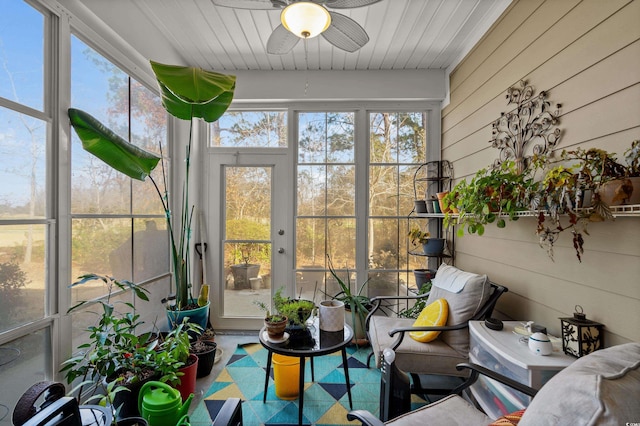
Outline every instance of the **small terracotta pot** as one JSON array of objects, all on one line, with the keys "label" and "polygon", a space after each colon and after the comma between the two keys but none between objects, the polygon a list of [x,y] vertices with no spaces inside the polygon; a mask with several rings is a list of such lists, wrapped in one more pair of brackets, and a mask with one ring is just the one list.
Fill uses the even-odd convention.
[{"label": "small terracotta pot", "polygon": [[286,328],[288,324],[288,318],[284,317],[283,321],[276,322],[272,322],[265,319],[264,323],[265,323],[266,330],[269,336],[273,339],[279,339],[283,337]]},{"label": "small terracotta pot", "polygon": [[442,212],[443,213],[449,213],[453,211],[449,208],[444,209],[444,204],[443,200],[445,196],[449,194],[449,191],[444,191],[446,192],[440,192],[436,194],[438,198],[439,205]]}]

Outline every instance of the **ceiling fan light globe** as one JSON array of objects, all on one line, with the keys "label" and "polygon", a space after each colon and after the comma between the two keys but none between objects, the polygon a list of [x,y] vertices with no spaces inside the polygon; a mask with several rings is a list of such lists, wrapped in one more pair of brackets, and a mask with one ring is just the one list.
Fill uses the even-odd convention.
[{"label": "ceiling fan light globe", "polygon": [[331,23],[331,17],[327,9],[320,5],[315,3],[305,2],[296,2],[287,6],[281,13],[281,21],[284,27],[292,33],[301,38],[311,38],[320,34],[328,28]]}]

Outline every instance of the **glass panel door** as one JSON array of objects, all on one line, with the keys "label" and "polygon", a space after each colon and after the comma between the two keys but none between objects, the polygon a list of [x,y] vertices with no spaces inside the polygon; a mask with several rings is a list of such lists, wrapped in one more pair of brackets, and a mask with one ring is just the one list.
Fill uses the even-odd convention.
[{"label": "glass panel door", "polygon": [[273,294],[279,287],[290,287],[292,272],[290,249],[292,240],[286,206],[290,204],[290,190],[284,190],[292,184],[286,182],[285,155],[236,154],[227,155],[211,154],[211,183],[216,182],[208,192],[210,206],[219,205],[209,211],[208,222],[215,232],[210,232],[210,241],[219,241],[218,251],[214,248],[211,254],[215,275],[218,279],[214,283],[212,303],[212,319],[214,327],[229,329],[260,329],[265,313],[258,308],[255,302],[262,302],[270,307]]}]

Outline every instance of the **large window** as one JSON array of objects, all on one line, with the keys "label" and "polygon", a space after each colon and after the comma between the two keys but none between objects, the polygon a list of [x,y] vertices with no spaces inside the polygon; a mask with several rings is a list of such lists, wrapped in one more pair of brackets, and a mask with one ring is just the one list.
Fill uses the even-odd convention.
[{"label": "large window", "polygon": [[[342,280],[351,280],[352,290],[357,290],[366,282],[365,290],[369,296],[406,294],[407,289],[414,286],[413,279],[407,272],[409,268],[406,250],[407,216],[411,211],[413,201],[413,176],[417,167],[426,161],[426,112],[369,112],[367,121],[355,121],[356,114],[351,112],[302,112],[298,114],[297,157],[296,254],[296,293],[311,298],[320,291],[330,296],[336,294],[338,289],[334,279],[327,274],[329,258]],[[368,139],[355,137],[356,133],[368,135]],[[358,271],[367,277],[358,277]],[[367,237],[358,240],[357,235]]]},{"label": "large window", "polygon": [[417,167],[426,161],[426,112],[377,112],[369,114],[369,152],[368,219],[367,230],[368,288],[370,296],[406,294],[407,288],[416,286],[412,274],[407,274],[408,262],[413,262],[408,268],[425,267],[415,264],[415,258],[407,259],[406,241],[407,235],[407,215],[412,211],[414,195],[413,178]]},{"label": "large window", "polygon": [[[47,179],[50,172],[48,153],[52,149],[50,108],[45,107],[45,45],[45,31],[50,21],[50,16],[21,1],[3,2],[0,19],[0,338],[0,424],[10,424],[10,411],[20,395],[32,383],[45,379],[50,359],[50,329],[44,318],[50,314],[46,297],[54,282],[47,274],[50,243],[52,239],[54,226],[50,212],[50,183]],[[41,324],[29,333],[21,330],[34,323]]]},{"label": "large window", "polygon": [[[162,205],[153,184],[148,180],[144,182],[132,180],[83,150],[80,140],[73,133],[72,144],[71,212],[72,216],[72,279],[86,273],[97,273],[140,283],[167,274],[169,270],[168,238]],[[76,37],[71,38],[71,105],[91,114],[125,139],[145,149],[159,153],[161,145],[166,152],[166,114],[158,97]],[[105,295],[107,290],[99,280],[73,288],[72,301],[93,299]],[[165,319],[155,318],[153,303],[143,303],[139,308],[150,325],[160,319],[159,326]],[[150,290],[159,292],[156,301],[169,294],[166,278],[160,286],[151,286]],[[162,183],[162,166],[153,171],[156,182]],[[79,327],[79,332],[86,326],[83,322]]]},{"label": "large window", "polygon": [[[63,38],[71,30],[68,20],[22,1],[3,2],[0,17],[0,187],[0,384],[0,425],[9,424],[11,408],[30,385],[41,380],[55,378],[61,357],[77,346],[81,332],[96,318],[90,314],[97,304],[72,317],[73,335],[61,319],[65,315],[69,281],[88,271],[146,283],[156,301],[168,294],[168,242],[163,211],[155,190],[149,182],[132,182],[85,152],[76,138],[70,145],[63,128],[69,124],[66,116],[57,117],[58,105],[69,105],[86,111],[138,146],[159,152],[160,143],[166,147],[166,115],[159,98],[76,37]],[[72,302],[102,297],[106,290],[100,285],[89,285],[73,291]],[[150,303],[138,310],[151,329],[156,320],[157,305]],[[71,76],[58,74],[60,69],[66,69],[65,43],[71,46]],[[58,221],[58,213],[71,216],[71,233],[65,221]],[[61,83],[69,80],[71,84],[71,100]],[[117,296],[125,301],[132,296],[125,294]],[[70,151],[71,167],[66,156]]]}]

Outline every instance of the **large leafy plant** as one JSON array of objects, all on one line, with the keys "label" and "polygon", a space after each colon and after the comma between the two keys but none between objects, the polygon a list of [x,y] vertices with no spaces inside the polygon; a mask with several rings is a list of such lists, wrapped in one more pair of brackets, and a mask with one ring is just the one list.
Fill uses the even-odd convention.
[{"label": "large leafy plant", "polygon": [[151,66],[156,76],[162,96],[162,103],[167,112],[177,118],[190,121],[190,131],[185,156],[185,171],[179,215],[174,217],[170,208],[166,176],[163,169],[163,188],[152,178],[151,173],[161,160],[160,156],[137,147],[122,138],[84,111],[70,108],[68,113],[72,126],[82,142],[83,148],[117,170],[132,178],[143,181],[148,177],[154,186],[164,209],[170,240],[171,259],[174,274],[173,279],[176,291],[176,306],[178,310],[193,308],[190,278],[190,236],[194,208],[189,201],[189,176],[194,118],[200,118],[208,122],[213,122],[219,119],[228,108],[233,98],[236,77],[190,67],[167,65],[151,61]]},{"label": "large leafy plant", "polygon": [[533,178],[527,171],[520,173],[513,161],[506,161],[496,168],[491,167],[479,170],[469,182],[465,180],[460,181],[444,199],[445,206],[453,206],[460,210],[458,214],[445,213],[444,222],[446,226],[453,224],[458,225],[457,234],[461,237],[466,231],[471,234],[484,235],[485,224],[496,223],[497,228],[504,228],[506,224],[505,218],[514,221],[518,219],[518,212],[528,209],[532,191],[535,186]]},{"label": "large leafy plant", "polygon": [[346,272],[346,282],[342,280],[334,268],[329,253],[327,256],[329,270],[332,276],[336,281],[340,289],[338,293],[332,296],[333,299],[341,301],[345,304],[345,308],[351,313],[352,324],[357,324],[356,319],[356,314],[363,325],[371,307],[371,301],[369,297],[363,293],[363,292],[368,281],[364,281],[356,291],[352,291],[349,271]]}]

